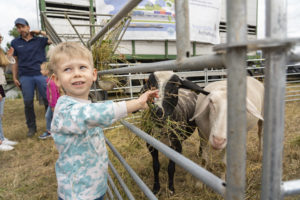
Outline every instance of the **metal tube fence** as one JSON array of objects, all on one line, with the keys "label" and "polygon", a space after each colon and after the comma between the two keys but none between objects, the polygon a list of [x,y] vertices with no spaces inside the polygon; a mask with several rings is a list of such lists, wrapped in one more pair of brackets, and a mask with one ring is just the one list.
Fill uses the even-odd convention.
[{"label": "metal tube fence", "polygon": [[128,172],[130,175],[141,189],[145,195],[146,195],[148,199],[153,200],[157,200],[157,198],[156,197],[148,187],[140,178],[131,167],[127,164],[125,160],[115,148],[109,141],[107,138],[105,138],[106,144],[109,146],[113,153],[119,160]]},{"label": "metal tube fence", "polygon": [[283,196],[288,196],[300,194],[300,180],[294,180],[290,181],[287,181],[282,183],[281,190],[281,194],[282,192]]},{"label": "metal tube fence", "polygon": [[99,75],[108,74],[118,74],[139,73],[152,72],[157,71],[172,70],[177,71],[175,70],[182,71],[195,71],[204,70],[205,68],[222,69],[226,68],[224,55],[220,54],[214,54],[212,55],[198,56],[187,58],[183,60],[180,67],[178,67],[178,62],[175,60],[164,61],[151,63],[145,63],[127,66],[128,67],[122,67],[115,69],[106,70],[100,71],[98,73]]},{"label": "metal tube fence", "polygon": [[[287,61],[287,48],[283,47],[272,47],[264,50],[266,58],[265,81],[264,113],[263,155],[262,186],[261,200],[270,199],[274,200],[283,198],[283,195],[281,191],[282,171],[283,137],[284,139],[284,110],[285,104],[284,100],[286,79],[285,74],[285,65]],[[273,1],[266,1],[266,36],[271,39],[286,40],[286,0],[275,0]]]},{"label": "metal tube fence", "polygon": [[[226,54],[226,64],[228,72],[227,87],[228,88],[227,95],[227,131],[228,143],[226,147],[227,158],[226,177],[226,181],[227,185],[225,199],[227,200],[232,199],[241,200],[245,198],[246,162],[246,139],[247,129],[246,106],[246,66],[247,48],[246,46],[236,47],[228,47]],[[227,21],[228,25],[227,32],[227,46],[236,43],[244,43],[247,39],[247,30],[246,7],[247,3],[245,1],[237,0],[227,0],[226,10],[227,9]]]},{"label": "metal tube fence", "polygon": [[110,160],[108,162],[109,166],[111,169],[113,173],[117,179],[125,193],[129,200],[133,200],[135,199],[125,183],[117,171],[113,165]]},{"label": "metal tube fence", "polygon": [[[115,75],[109,76],[115,78],[126,78],[129,82],[125,85],[116,87],[111,90],[110,93],[117,93],[121,91],[122,95],[118,97],[118,95],[112,100],[117,101],[128,100],[137,98],[138,97],[133,95],[138,93],[143,85],[141,82],[138,84],[133,85],[132,81],[137,80],[144,80],[149,77],[149,73],[142,74],[131,74]],[[227,69],[217,70],[212,70],[204,69],[203,71],[183,72],[177,72],[178,76],[189,79],[190,78],[199,78],[192,81],[200,86],[205,87],[209,83],[216,81],[224,80],[227,75]],[[285,94],[285,102],[295,101],[299,101],[300,99],[300,73],[293,73],[287,72],[286,75],[287,78],[286,85],[287,90]],[[246,67],[247,71],[254,71],[252,77],[262,79],[264,79],[264,75],[263,73],[264,67]],[[92,89],[89,91],[93,92],[104,91],[101,89]],[[299,75],[294,78],[295,75]],[[125,96],[129,94],[131,96]],[[109,127],[112,128],[114,127]]]},{"label": "metal tube fence", "polygon": [[111,186],[112,189],[116,195],[119,200],[123,200],[122,196],[121,195],[118,190],[118,189],[114,183],[114,182],[109,174],[108,173],[107,179],[108,177],[108,182]]},{"label": "metal tube fence", "polygon": [[216,192],[221,195],[224,196],[225,192],[225,187],[226,183],[225,183],[219,178],[213,174],[209,172],[192,161],[185,157],[181,154],[172,149],[166,145],[157,140],[135,126],[121,119],[121,123],[138,136],[144,140],[149,144],[162,153],[177,164],[190,173],[195,177],[200,180],[207,185]]},{"label": "metal tube fence", "polygon": [[216,55],[199,56],[187,58],[183,60],[180,67],[178,67],[178,64],[176,60],[164,61],[152,63],[148,63],[138,64],[133,67],[126,67],[115,69],[99,71],[98,74],[120,74],[129,73],[146,72],[150,72],[168,70],[183,70],[181,71],[188,70],[193,71],[200,70],[206,68],[222,69],[225,68],[223,60],[223,55],[219,54],[214,54]]},{"label": "metal tube fence", "polygon": [[109,184],[107,189],[108,197],[106,194],[106,198],[108,198],[112,200],[114,199],[114,197],[111,190]]},{"label": "metal tube fence", "polygon": [[124,17],[135,7],[143,0],[130,0],[132,1],[128,1],[128,2],[117,14],[113,16],[107,24],[95,35],[88,41],[88,46],[90,47],[100,38],[106,33],[115,25]]},{"label": "metal tube fence", "polygon": [[[193,82],[198,83],[201,87],[206,86],[210,82],[222,80],[227,76],[227,69],[223,68],[224,69],[209,69],[205,68],[204,70],[198,71],[183,71],[177,72],[178,76],[185,78],[199,78],[197,79],[193,79]],[[149,73],[132,73],[134,74],[128,73],[130,74],[112,75],[108,76],[114,78],[120,79],[118,78],[124,78],[128,80],[128,84],[123,86],[114,87],[112,91],[117,90],[115,91],[124,90],[127,94],[129,90],[133,92],[133,93],[137,93],[142,86],[142,84],[137,85],[137,84],[133,85],[130,81],[139,80],[144,80],[149,77]],[[264,59],[250,59],[246,62],[252,62],[257,61],[256,65],[246,67],[246,69],[249,74],[247,75],[257,78],[264,78],[264,74],[265,64],[263,63]],[[286,74],[287,78],[287,88],[299,88],[300,86],[296,85],[291,85],[291,83],[300,83],[300,73],[296,72],[291,72],[289,68],[295,68],[300,69],[300,65],[286,65],[287,70]],[[291,93],[300,92],[300,91],[295,90],[291,91],[287,91],[286,94]],[[134,65],[131,65],[127,68],[134,68]],[[96,91],[103,91],[100,89],[96,89]],[[295,96],[299,96],[297,93]],[[130,99],[129,97],[125,99]],[[130,91],[130,95],[132,95],[131,93]],[[95,90],[90,90],[93,91]]]}]

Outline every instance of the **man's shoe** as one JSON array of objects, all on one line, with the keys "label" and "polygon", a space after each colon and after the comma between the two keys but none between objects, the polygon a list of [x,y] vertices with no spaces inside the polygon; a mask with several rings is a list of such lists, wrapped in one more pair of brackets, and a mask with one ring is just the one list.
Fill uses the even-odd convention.
[{"label": "man's shoe", "polygon": [[50,137],[51,137],[51,133],[50,133],[46,131],[47,132],[44,132],[41,136],[40,134],[39,139],[46,139]]},{"label": "man's shoe", "polygon": [[27,134],[27,137],[33,137],[35,135],[36,131],[36,129],[29,128],[29,130]]},{"label": "man's shoe", "polygon": [[1,144],[0,147],[0,151],[9,151],[14,149],[14,147],[4,144]]}]

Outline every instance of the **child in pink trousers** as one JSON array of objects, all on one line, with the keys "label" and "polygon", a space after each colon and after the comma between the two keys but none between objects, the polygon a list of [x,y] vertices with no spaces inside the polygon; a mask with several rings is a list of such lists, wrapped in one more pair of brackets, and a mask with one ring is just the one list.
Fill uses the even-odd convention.
[{"label": "child in pink trousers", "polygon": [[41,74],[45,76],[47,76],[47,91],[46,91],[48,103],[48,107],[45,115],[46,121],[46,130],[43,134],[38,137],[41,139],[45,139],[51,137],[51,132],[50,132],[52,117],[53,119],[53,114],[55,106],[60,95],[59,90],[55,83],[52,79],[52,75],[53,73],[47,62],[44,62],[41,66]]}]

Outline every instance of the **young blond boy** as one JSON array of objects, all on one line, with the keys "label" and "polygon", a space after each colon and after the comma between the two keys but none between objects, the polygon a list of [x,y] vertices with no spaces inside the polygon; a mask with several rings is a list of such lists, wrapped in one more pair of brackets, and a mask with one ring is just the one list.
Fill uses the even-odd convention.
[{"label": "young blond boy", "polygon": [[59,152],[59,157],[56,163],[56,173],[58,184],[58,193],[59,199],[65,199],[102,200],[106,192],[107,186],[107,171],[108,157],[102,128],[110,125],[119,119],[134,111],[147,108],[147,100],[154,97],[158,97],[158,91],[148,91],[141,95],[138,99],[134,100],[119,102],[107,101],[103,103],[91,103],[88,99],[88,94],[93,82],[97,77],[97,72],[93,65],[92,55],[84,46],[78,43],[70,42],[64,42],[55,47],[50,54],[50,64],[53,68],[55,81],[58,87],[61,87],[66,95],[61,96],[57,101],[51,126],[51,132],[57,148]]}]

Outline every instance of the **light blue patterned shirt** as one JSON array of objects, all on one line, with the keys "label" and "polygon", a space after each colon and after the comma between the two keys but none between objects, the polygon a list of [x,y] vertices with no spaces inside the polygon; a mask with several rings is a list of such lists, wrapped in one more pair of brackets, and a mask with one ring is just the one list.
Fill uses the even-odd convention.
[{"label": "light blue patterned shirt", "polygon": [[125,102],[116,103],[111,101],[107,101],[103,103],[92,103],[86,100],[78,99],[68,96],[61,96],[58,100],[55,109],[51,126],[51,132],[59,153],[59,157],[56,163],[56,173],[58,185],[58,196],[66,200],[93,200],[100,197],[105,194],[107,187],[107,174],[108,158],[103,131],[101,127],[105,127],[110,125],[117,120],[127,115],[127,110]]}]

